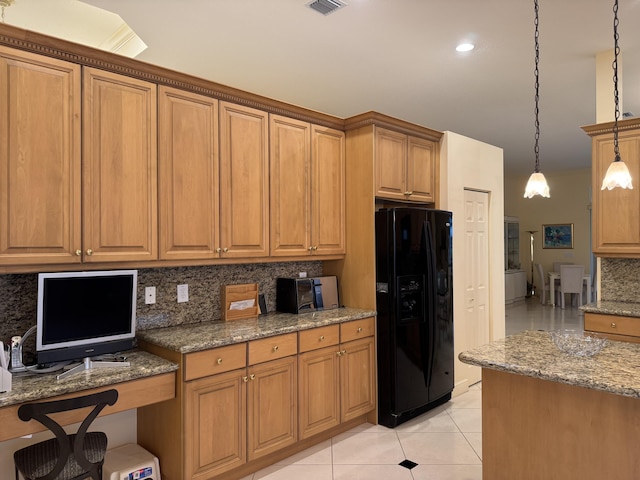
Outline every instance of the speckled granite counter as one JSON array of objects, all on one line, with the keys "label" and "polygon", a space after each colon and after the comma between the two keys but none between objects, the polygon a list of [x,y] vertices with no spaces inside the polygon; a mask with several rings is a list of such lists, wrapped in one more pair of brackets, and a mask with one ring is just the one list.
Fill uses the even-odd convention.
[{"label": "speckled granite counter", "polygon": [[375,316],[377,312],[346,307],[335,309],[302,314],[272,313],[260,316],[256,319],[206,322],[186,325],[145,330],[137,332],[137,337],[150,343],[167,349],[182,353],[194,352],[236,343],[333,324]]},{"label": "speckled granite counter", "polygon": [[591,303],[580,307],[580,310],[590,313],[606,314],[633,317],[640,317],[640,303],[612,301],[598,301],[600,302]]},{"label": "speckled granite counter", "polygon": [[98,387],[107,386],[176,371],[178,367],[177,364],[140,350],[134,350],[125,353],[131,365],[127,368],[110,368],[96,369],[76,374],[62,380],[56,380],[57,373],[38,374],[27,376],[20,374],[14,374],[12,382],[12,391],[0,394],[0,408],[32,401],[37,401],[64,394],[73,393]]},{"label": "speckled granite counter", "polygon": [[532,377],[636,398],[640,398],[640,345],[624,342],[608,341],[602,351],[590,358],[574,356],[559,351],[553,343],[549,332],[527,331],[503,339],[462,353],[458,356],[462,362],[490,369]]}]

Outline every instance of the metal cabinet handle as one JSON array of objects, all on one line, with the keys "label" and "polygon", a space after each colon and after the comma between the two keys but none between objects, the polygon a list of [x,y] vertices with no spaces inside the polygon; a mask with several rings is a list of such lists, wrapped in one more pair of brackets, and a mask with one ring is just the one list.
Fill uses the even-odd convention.
[{"label": "metal cabinet handle", "polygon": [[341,355],[346,355],[347,353],[346,349],[341,351]]},{"label": "metal cabinet handle", "polygon": [[273,346],[273,351],[276,352],[277,352],[279,348],[278,345],[274,345],[276,346]]},{"label": "metal cabinet handle", "polygon": [[362,327],[358,327],[357,332],[360,333],[362,332]]},{"label": "metal cabinet handle", "polygon": [[223,249],[224,254],[225,253],[228,252],[228,248],[226,247],[224,248]]},{"label": "metal cabinet handle", "polygon": [[250,380],[254,380],[255,378],[255,374],[251,374],[249,377]]},{"label": "metal cabinet handle", "polygon": [[315,245],[313,248],[314,251],[317,251],[318,249],[317,245],[316,247]]},{"label": "metal cabinet handle", "polygon": [[313,250],[313,246],[309,246],[308,249],[310,252]]},{"label": "metal cabinet handle", "polygon": [[319,339],[321,341],[323,341],[325,338],[324,334],[323,336],[322,334]]},{"label": "metal cabinet handle", "polygon": [[404,194],[408,196],[412,195],[414,193],[411,191],[405,191]]},{"label": "metal cabinet handle", "polygon": [[220,365],[222,364],[222,358],[218,358],[217,360],[217,364]]},{"label": "metal cabinet handle", "polygon": [[217,248],[216,249],[216,253],[219,253],[223,250],[219,247]]},{"label": "metal cabinet handle", "polygon": [[75,255],[77,256],[81,256],[82,253],[80,249],[78,249],[75,251]]},{"label": "metal cabinet handle", "polygon": [[249,379],[248,378],[247,376],[243,376],[242,379],[244,383],[247,383]]},{"label": "metal cabinet handle", "polygon": [[611,324],[611,328],[615,328],[617,327],[616,323],[612,322]]},{"label": "metal cabinet handle", "polygon": [[336,354],[337,356],[341,356],[342,354],[342,352],[341,351],[337,351]]}]

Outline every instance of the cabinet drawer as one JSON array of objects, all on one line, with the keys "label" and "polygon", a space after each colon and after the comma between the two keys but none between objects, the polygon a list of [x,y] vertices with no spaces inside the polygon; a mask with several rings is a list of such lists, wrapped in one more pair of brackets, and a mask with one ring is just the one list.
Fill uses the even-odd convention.
[{"label": "cabinet drawer", "polygon": [[586,330],[611,334],[634,336],[640,336],[640,318],[611,315],[597,314],[592,314],[586,313],[584,321],[584,329]]},{"label": "cabinet drawer", "polygon": [[185,381],[242,368],[246,366],[246,343],[241,343],[199,352],[190,353],[185,356],[185,362],[184,375]]},{"label": "cabinet drawer", "polygon": [[336,345],[339,343],[339,335],[340,329],[338,324],[301,331],[299,333],[299,350],[301,353],[329,346]]},{"label": "cabinet drawer", "polygon": [[248,356],[250,365],[252,365],[297,354],[297,333],[290,333],[257,340],[250,341],[248,345],[249,352]]},{"label": "cabinet drawer", "polygon": [[369,318],[347,322],[340,325],[340,341],[345,342],[374,335],[375,331],[375,320],[373,316]]}]

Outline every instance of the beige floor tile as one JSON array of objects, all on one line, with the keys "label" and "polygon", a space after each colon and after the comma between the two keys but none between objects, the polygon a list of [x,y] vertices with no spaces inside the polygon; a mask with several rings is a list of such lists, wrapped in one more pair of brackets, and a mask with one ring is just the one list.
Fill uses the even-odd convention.
[{"label": "beige floor tile", "polygon": [[482,465],[420,465],[411,470],[414,480],[482,480]]},{"label": "beige floor tile", "polygon": [[349,430],[349,432],[371,432],[388,433],[394,430],[389,428],[379,424],[374,425],[369,423],[363,423]]},{"label": "beige floor tile", "polygon": [[326,441],[311,447],[303,451],[277,462],[278,465],[309,465],[313,464],[318,465],[332,465],[331,439]]},{"label": "beige floor tile", "polygon": [[396,464],[405,459],[405,457],[396,433],[393,429],[386,432],[347,432],[337,436],[332,439],[332,447],[333,461],[334,465],[341,464],[351,464],[355,465],[370,464]]},{"label": "beige floor tile", "polygon": [[453,398],[446,404],[445,404],[448,410],[458,408],[482,408],[482,391],[480,390],[468,389],[470,390],[461,395],[457,396]]},{"label": "beige floor tile", "polygon": [[420,464],[428,464],[432,465],[439,464],[463,464],[472,465],[481,463],[480,459],[462,433],[408,433],[398,432],[401,444],[407,459]]},{"label": "beige floor tile", "polygon": [[465,433],[463,434],[479,457],[482,459],[482,433],[475,432],[477,433]]},{"label": "beige floor tile", "polygon": [[253,480],[298,480],[302,479],[307,480],[333,480],[332,465],[273,465],[259,471],[254,474]]},{"label": "beige floor tile", "polygon": [[333,480],[413,480],[410,470],[398,465],[334,465],[334,475]]},{"label": "beige floor tile", "polygon": [[448,410],[448,414],[460,431],[464,433],[469,432],[482,432],[482,413],[480,408],[453,408]]}]

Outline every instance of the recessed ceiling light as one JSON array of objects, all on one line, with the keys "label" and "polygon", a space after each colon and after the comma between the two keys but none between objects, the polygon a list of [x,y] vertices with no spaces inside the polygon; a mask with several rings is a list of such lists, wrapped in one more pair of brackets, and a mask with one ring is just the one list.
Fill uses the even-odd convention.
[{"label": "recessed ceiling light", "polygon": [[467,52],[473,50],[475,47],[475,45],[470,43],[462,43],[458,45],[457,44],[456,51],[461,52]]}]

